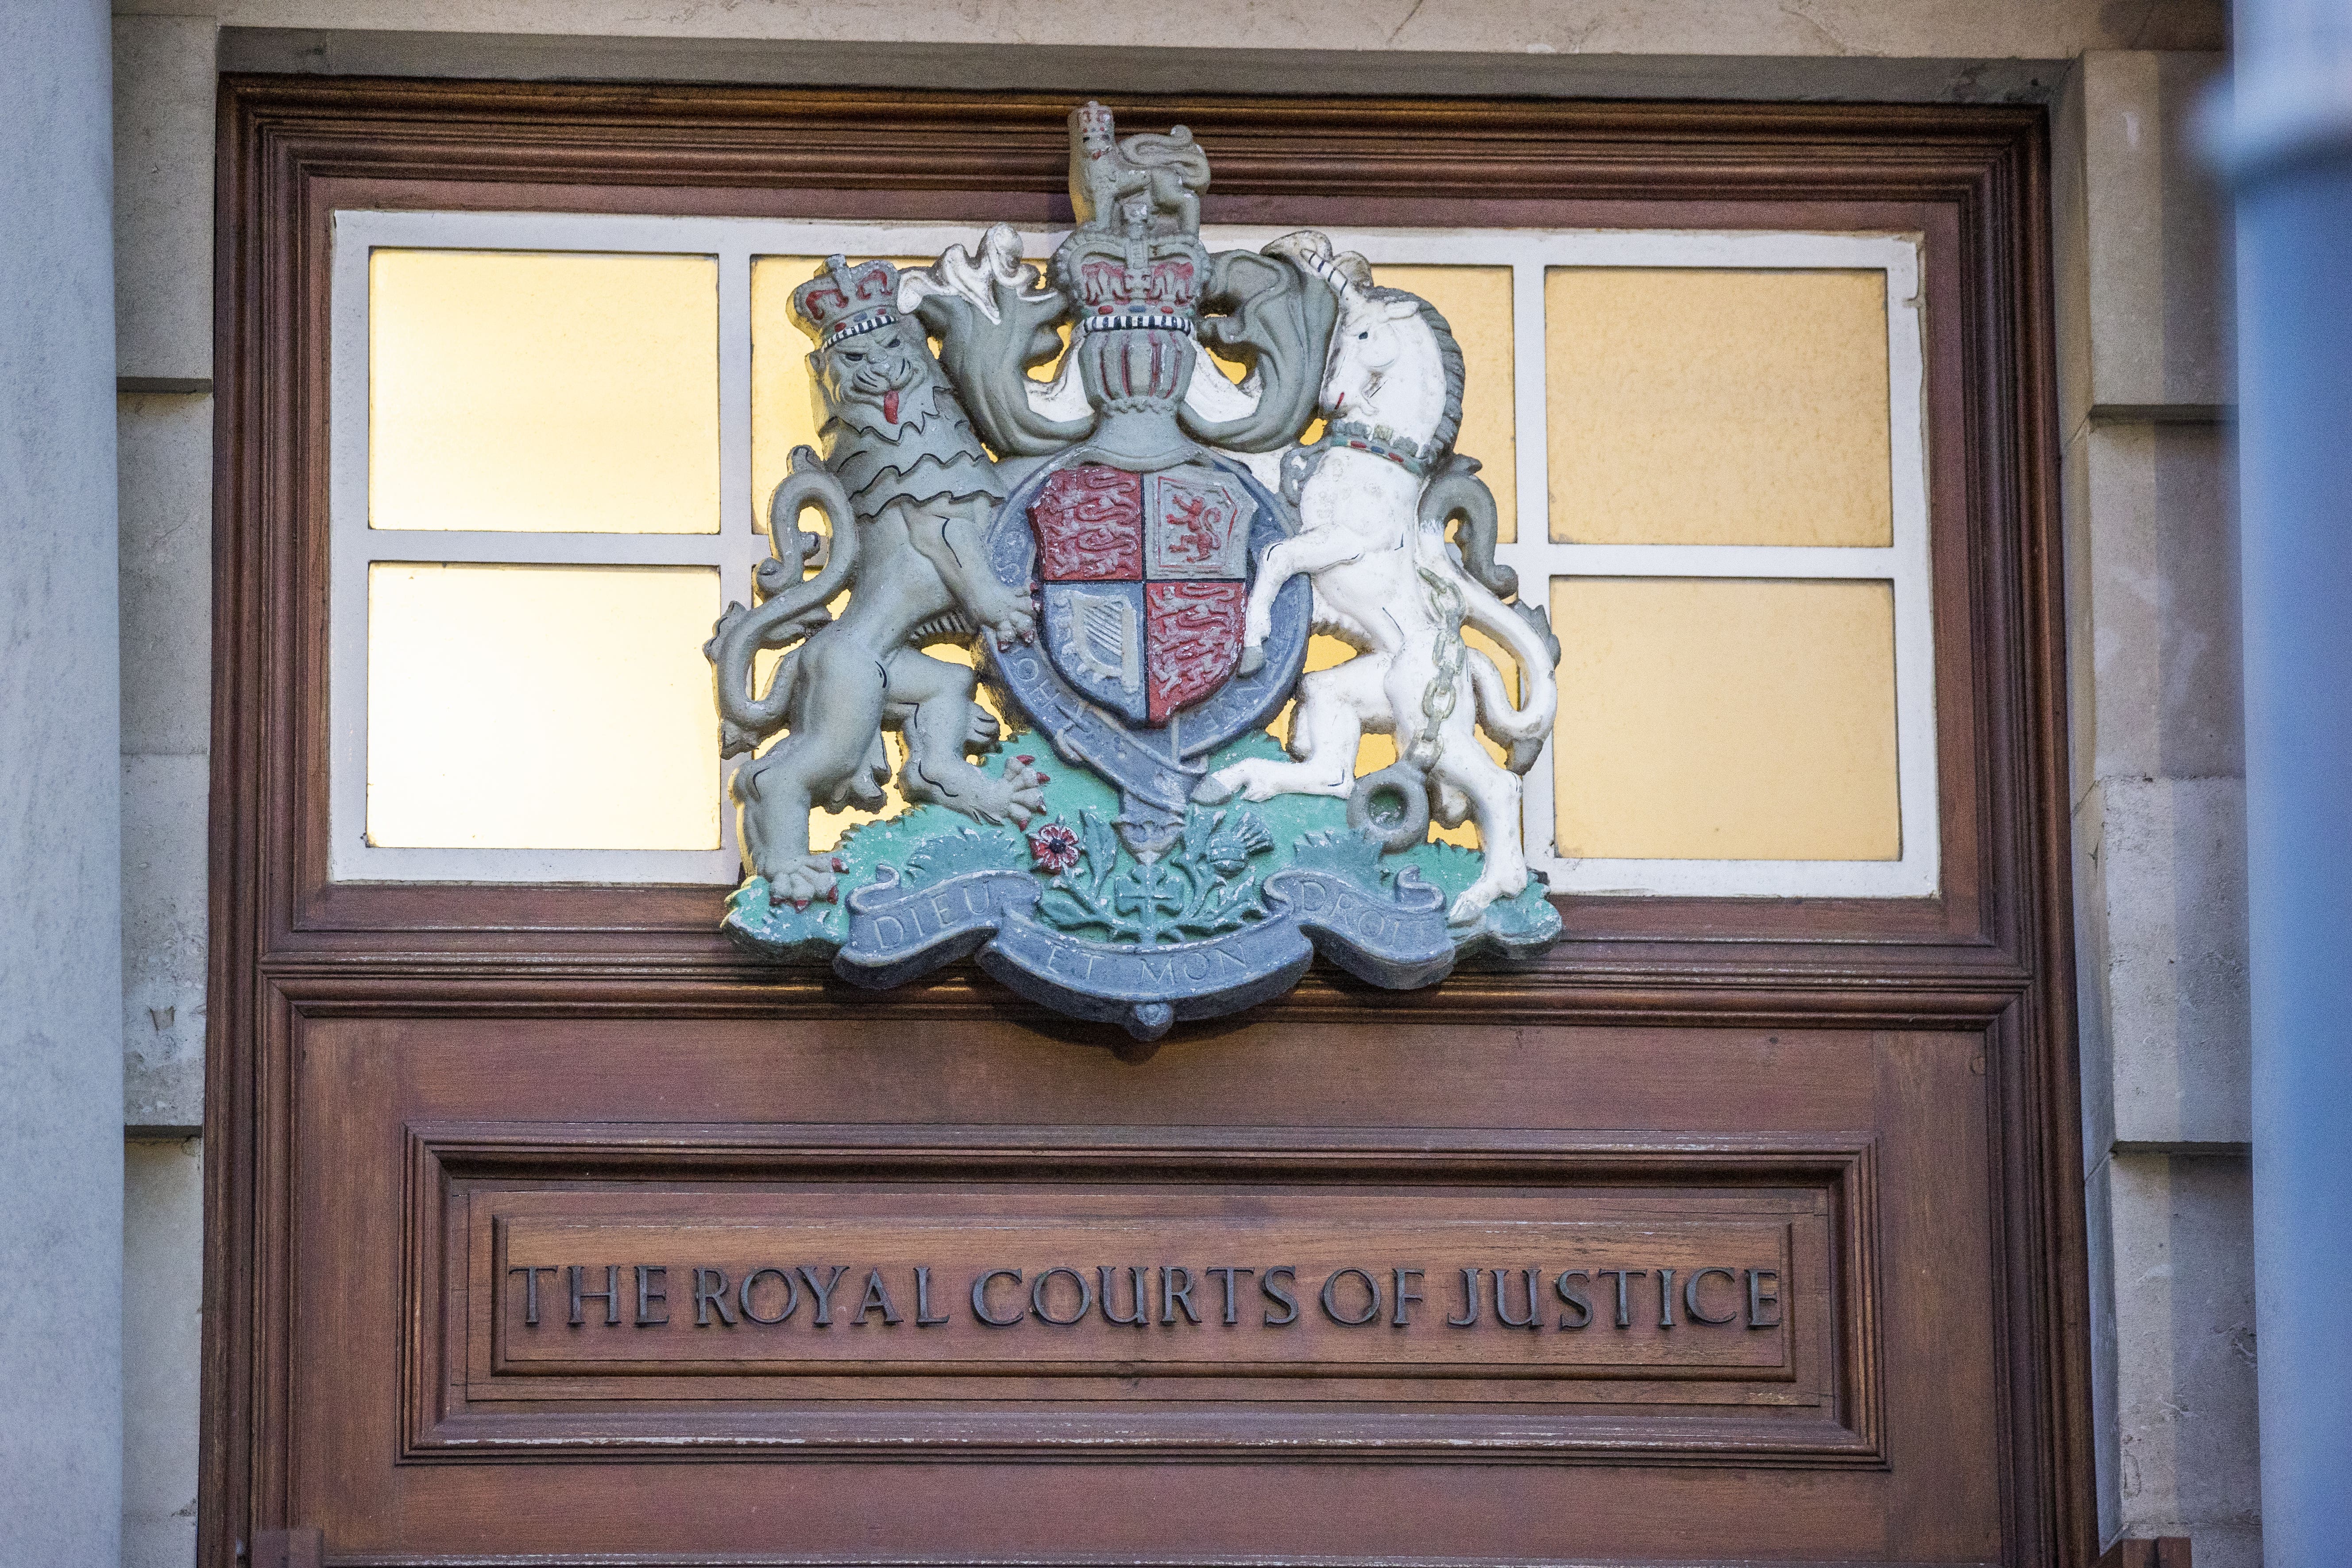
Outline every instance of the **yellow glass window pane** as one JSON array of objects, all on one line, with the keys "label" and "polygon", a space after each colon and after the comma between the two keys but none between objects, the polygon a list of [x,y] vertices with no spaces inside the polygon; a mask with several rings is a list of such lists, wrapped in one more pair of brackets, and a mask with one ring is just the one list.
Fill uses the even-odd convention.
[{"label": "yellow glass window pane", "polygon": [[1454,449],[1481,462],[1480,475],[1496,498],[1500,540],[1516,541],[1516,440],[1512,269],[1507,267],[1378,265],[1374,269],[1377,283],[1408,291],[1427,300],[1444,318],[1463,353],[1465,376],[1461,425]]},{"label": "yellow glass window pane", "polygon": [[717,262],[710,257],[515,253],[376,249],[370,260],[370,524],[386,529],[714,533],[719,521]]},{"label": "yellow glass window pane", "polygon": [[[817,402],[807,363],[813,342],[790,317],[790,298],[795,288],[824,272],[825,258],[815,256],[765,256],[753,258],[751,276],[751,500],[755,526],[765,529],[770,496],[789,471],[790,454],[797,445],[818,446]],[[930,266],[931,258],[887,258],[902,269]],[[800,526],[813,531],[824,531],[822,517],[814,511],[804,514]]]},{"label": "yellow glass window pane", "polygon": [[718,724],[710,669],[700,651],[719,610],[719,574],[709,569],[376,563],[369,571],[366,837],[375,847],[712,849],[719,847]]},{"label": "yellow glass window pane", "polygon": [[1559,716],[1553,743],[1557,845],[1565,858],[1888,860],[1900,858],[1892,588],[1886,582],[1615,579],[1557,579],[1551,587],[1552,624],[1562,643]]},{"label": "yellow glass window pane", "polygon": [[1892,540],[1885,276],[1878,270],[1755,270],[1549,268],[1545,286],[1550,537],[1570,542],[1885,546]]}]

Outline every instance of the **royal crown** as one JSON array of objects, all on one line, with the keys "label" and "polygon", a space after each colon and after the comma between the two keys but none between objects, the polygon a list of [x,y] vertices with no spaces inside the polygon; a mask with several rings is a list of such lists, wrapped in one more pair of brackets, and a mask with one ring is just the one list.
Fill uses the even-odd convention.
[{"label": "royal crown", "polygon": [[890,262],[875,258],[851,267],[841,255],[828,257],[823,272],[793,290],[791,310],[796,323],[822,348],[897,321],[898,270]]},{"label": "royal crown", "polygon": [[1097,237],[1092,244],[1078,244],[1055,260],[1056,280],[1078,303],[1081,328],[1115,321],[1123,325],[1150,325],[1176,331],[1191,331],[1203,272],[1195,247],[1181,237],[1156,242],[1156,253],[1139,263],[1131,262],[1114,243]]}]

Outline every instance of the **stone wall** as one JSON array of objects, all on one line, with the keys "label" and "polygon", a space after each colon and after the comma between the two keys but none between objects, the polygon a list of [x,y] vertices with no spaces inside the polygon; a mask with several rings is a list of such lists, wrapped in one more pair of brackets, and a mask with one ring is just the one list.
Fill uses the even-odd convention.
[{"label": "stone wall", "polygon": [[210,735],[213,169],[215,29],[209,18],[117,15],[113,26],[115,78],[117,403],[121,532],[124,906],[123,984],[124,1121],[134,1128],[194,1128],[202,1122],[205,955],[205,831]]},{"label": "stone wall", "polygon": [[2229,220],[2190,140],[2198,104],[2223,62],[2218,55],[2098,52],[2082,58],[2056,107],[2053,180],[2073,739],[2075,900],[2103,1533],[2190,1536],[2200,1568],[2250,1568],[2260,1561],[2251,1220],[2243,761],[2233,469],[2227,415],[2235,395],[2227,315]]},{"label": "stone wall", "polygon": [[216,26],[211,17],[117,15],[114,20],[117,437],[120,505],[122,836],[122,1120],[131,1136],[125,1155],[122,1556],[126,1568],[187,1568],[194,1554],[202,1201],[199,1130],[204,1110],[211,649],[213,143]]}]

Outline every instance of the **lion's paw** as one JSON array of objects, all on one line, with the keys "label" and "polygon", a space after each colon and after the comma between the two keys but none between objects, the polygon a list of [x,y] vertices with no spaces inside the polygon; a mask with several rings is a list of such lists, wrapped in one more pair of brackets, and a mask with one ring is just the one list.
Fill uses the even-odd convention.
[{"label": "lion's paw", "polygon": [[1036,610],[1029,600],[1008,592],[1001,592],[990,595],[982,602],[972,606],[973,616],[993,640],[997,649],[1008,651],[1019,644],[1033,642],[1035,637]]},{"label": "lion's paw", "polygon": [[838,874],[847,869],[844,861],[824,853],[790,858],[767,870],[771,903],[791,903],[795,910],[805,910],[812,902],[831,902],[838,899]]},{"label": "lion's paw", "polygon": [[1051,776],[1035,770],[1034,756],[1017,755],[1007,759],[1002,771],[1001,781],[1008,795],[1003,814],[1012,817],[1016,826],[1024,826],[1031,817],[1045,812],[1044,786]]}]

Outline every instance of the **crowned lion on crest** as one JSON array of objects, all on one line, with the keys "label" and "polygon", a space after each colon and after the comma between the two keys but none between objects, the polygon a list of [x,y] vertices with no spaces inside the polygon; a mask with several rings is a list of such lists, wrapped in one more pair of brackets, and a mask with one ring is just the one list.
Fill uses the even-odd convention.
[{"label": "crowned lion on crest", "polygon": [[[809,817],[814,807],[879,809],[891,772],[881,734],[899,732],[907,756],[898,782],[907,800],[939,804],[984,823],[1025,824],[1041,806],[1044,779],[1028,758],[1011,758],[992,775],[968,758],[998,740],[998,721],[974,700],[977,678],[971,667],[928,655],[925,644],[984,635],[1002,647],[1034,638],[1033,603],[998,581],[981,562],[980,537],[1007,490],[918,323],[899,315],[898,269],[885,260],[849,264],[837,255],[791,296],[792,318],[815,342],[808,360],[820,401],[822,454],[800,447],[769,507],[772,555],[757,571],[758,607],[730,605],[706,650],[716,670],[725,756],[756,752],[735,774],[746,857],[774,900],[800,907],[837,897],[838,861],[810,849]],[[785,649],[761,691],[753,689],[758,655]],[[801,530],[799,517],[811,507],[825,517],[831,538]],[[836,619],[826,606],[846,590],[850,600]]]}]

